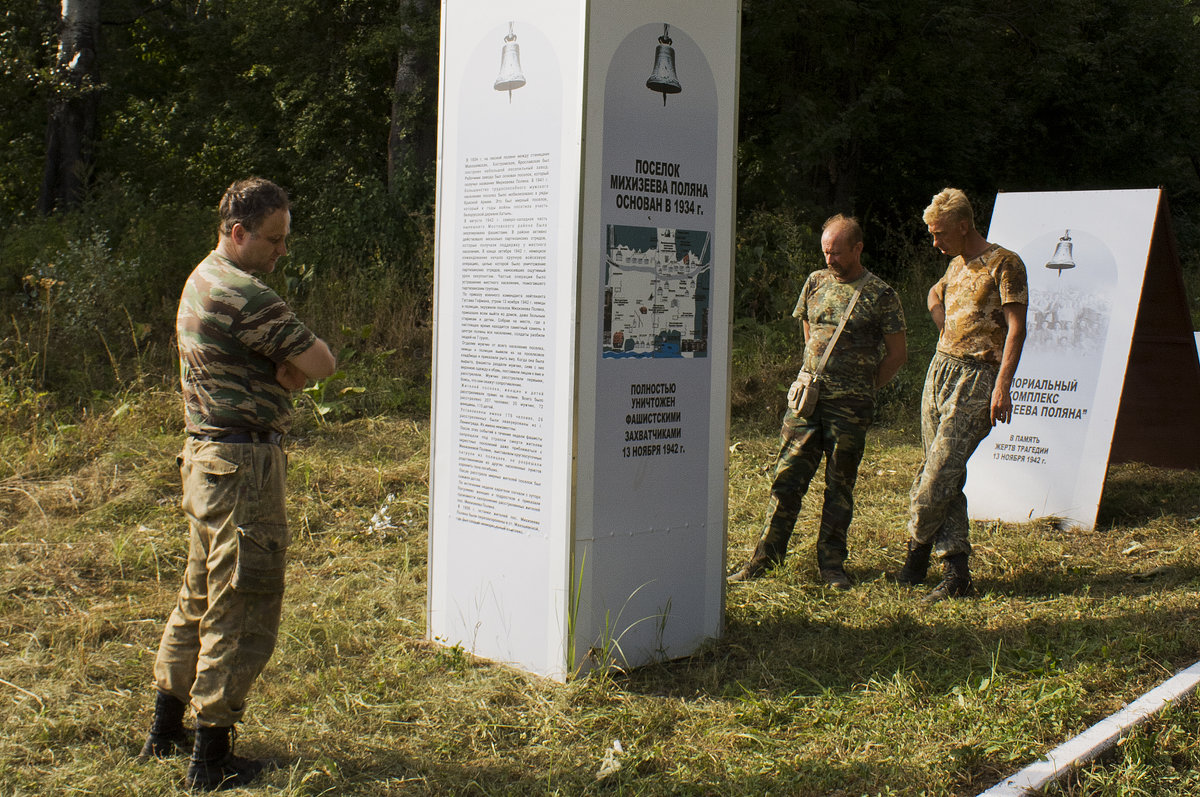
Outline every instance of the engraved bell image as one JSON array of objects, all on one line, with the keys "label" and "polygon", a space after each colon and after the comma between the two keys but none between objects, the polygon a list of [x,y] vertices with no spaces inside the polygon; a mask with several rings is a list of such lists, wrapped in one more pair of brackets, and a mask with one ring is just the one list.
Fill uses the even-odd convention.
[{"label": "engraved bell image", "polygon": [[1045,264],[1045,268],[1057,270],[1060,278],[1063,270],[1075,268],[1076,264],[1073,258],[1073,245],[1069,230],[1066,230],[1064,234],[1059,240],[1052,258]]},{"label": "engraved bell image", "polygon": [[526,79],[521,70],[519,46],[516,41],[517,37],[513,32],[513,22],[509,22],[509,32],[504,39],[500,72],[494,83],[494,90],[499,91],[508,91],[510,104],[512,97],[512,91],[526,85]]},{"label": "engraved bell image", "polygon": [[675,66],[675,53],[669,33],[669,26],[664,24],[664,32],[658,39],[655,56],[653,72],[646,82],[647,87],[654,91],[662,93],[664,107],[666,104],[666,95],[680,93],[682,89],[677,77]]}]

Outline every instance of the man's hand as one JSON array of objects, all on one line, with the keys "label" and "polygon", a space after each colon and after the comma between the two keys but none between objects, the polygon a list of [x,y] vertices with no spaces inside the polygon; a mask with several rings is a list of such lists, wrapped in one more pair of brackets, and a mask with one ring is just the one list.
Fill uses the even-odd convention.
[{"label": "man's hand", "polygon": [[1007,423],[1012,419],[1012,402],[1009,388],[998,382],[992,392],[990,412],[991,425],[995,426],[998,422]]},{"label": "man's hand", "polygon": [[276,372],[276,378],[278,383],[288,391],[294,391],[302,389],[306,385],[307,378],[303,371],[294,365],[289,361],[285,361],[278,366]]},{"label": "man's hand", "polygon": [[1018,303],[1006,303],[1002,307],[1005,316],[1007,331],[1002,357],[991,401],[991,422],[994,427],[997,422],[1009,422],[1012,417],[1012,404],[1010,390],[1020,359],[1026,334],[1026,306]]}]

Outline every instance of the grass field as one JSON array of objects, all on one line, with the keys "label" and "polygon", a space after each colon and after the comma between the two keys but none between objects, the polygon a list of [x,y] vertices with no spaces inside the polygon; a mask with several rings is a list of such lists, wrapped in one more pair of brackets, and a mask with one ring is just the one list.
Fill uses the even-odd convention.
[{"label": "grass field", "polygon": [[[919,595],[883,580],[903,557],[906,492],[920,457],[914,430],[894,420],[872,433],[860,477],[849,567],[858,584],[848,593],[832,593],[816,583],[812,545],[816,500],[806,502],[788,563],[771,577],[729,589],[726,634],[688,659],[554,684],[423,641],[429,434],[427,421],[395,415],[324,424],[304,413],[290,448],[290,521],[295,536],[280,646],[252,695],[238,750],[280,763],[253,792],[280,795],[975,795],[1198,658],[1200,474],[1121,465],[1110,470],[1096,531],[1063,532],[1046,524],[978,524],[973,530],[979,599],[923,606]],[[91,403],[87,410],[0,429],[0,795],[159,795],[179,792],[184,763],[134,761],[149,723],[153,655],[185,561],[186,536],[174,459],[181,442],[178,400],[171,390],[152,386]],[[1111,757],[1051,793],[1081,795],[1194,795],[1198,789],[1197,714],[1186,704],[1132,737]],[[757,423],[735,426],[730,442],[730,563],[748,554],[762,521],[776,428]],[[621,768],[597,780],[607,753]],[[371,523],[384,506],[390,523]]]}]

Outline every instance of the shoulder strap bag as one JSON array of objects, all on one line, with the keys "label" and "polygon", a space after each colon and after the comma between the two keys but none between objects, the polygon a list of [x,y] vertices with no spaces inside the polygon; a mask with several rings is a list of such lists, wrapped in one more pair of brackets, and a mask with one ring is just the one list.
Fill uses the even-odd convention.
[{"label": "shoulder strap bag", "polygon": [[809,417],[815,409],[819,394],[819,379],[842,331],[862,291],[861,283],[851,298],[829,343],[814,373],[801,369],[788,391],[788,405],[798,417]]}]

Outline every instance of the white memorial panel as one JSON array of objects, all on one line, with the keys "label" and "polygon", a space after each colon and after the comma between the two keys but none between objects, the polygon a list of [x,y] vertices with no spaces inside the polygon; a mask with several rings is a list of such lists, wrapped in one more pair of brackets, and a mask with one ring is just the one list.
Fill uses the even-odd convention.
[{"label": "white memorial panel", "polygon": [[1002,193],[997,196],[987,240],[1017,252],[1025,263],[1029,284],[1026,342],[1012,387],[1013,413],[1011,424],[997,424],[969,461],[966,491],[971,519],[998,519],[1015,523],[1050,516],[1066,525],[1093,528],[1100,500],[1135,327],[1160,196],[1159,189],[1138,190],[1023,193]]},{"label": "white memorial panel", "polygon": [[659,657],[685,655],[722,629],[726,466],[739,6],[737,2],[533,0],[447,0],[443,1],[435,308],[434,410],[429,553],[429,637],[557,679],[591,666],[641,664]]}]

